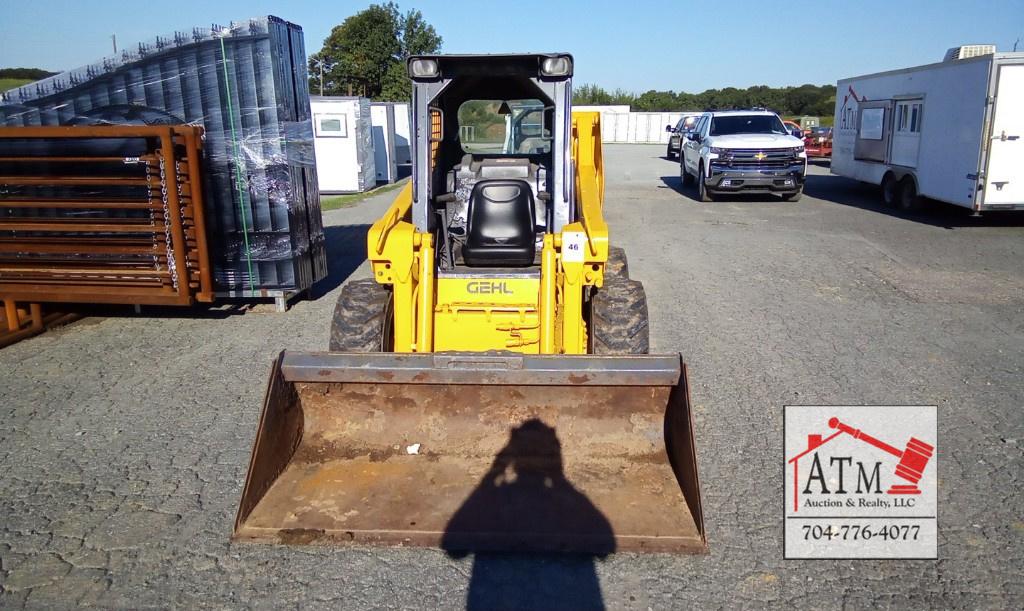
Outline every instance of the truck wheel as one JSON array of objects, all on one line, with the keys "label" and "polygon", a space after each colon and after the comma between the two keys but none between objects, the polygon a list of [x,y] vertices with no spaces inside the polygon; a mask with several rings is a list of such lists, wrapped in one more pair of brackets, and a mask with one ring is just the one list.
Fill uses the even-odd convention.
[{"label": "truck wheel", "polygon": [[379,284],[371,279],[352,281],[343,287],[335,308],[331,325],[329,349],[333,352],[379,352],[392,350],[391,342],[392,292],[389,287]]},{"label": "truck wheel", "polygon": [[881,185],[883,202],[887,206],[895,206],[897,197],[897,182],[892,174],[886,174]]},{"label": "truck wheel", "polygon": [[706,176],[704,171],[703,162],[701,162],[698,167],[697,185],[699,202],[700,201],[705,203],[714,201],[714,196],[707,190],[705,180]]},{"label": "truck wheel", "polygon": [[611,246],[609,249],[608,259],[605,265],[605,276],[606,282],[613,278],[628,279],[629,275],[628,270],[628,262],[624,248]]},{"label": "truck wheel", "polygon": [[916,186],[912,178],[908,176],[903,179],[899,184],[897,201],[900,209],[908,212],[912,212],[921,210],[923,206],[923,198],[918,195],[916,190]]},{"label": "truck wheel", "polygon": [[670,160],[672,160],[676,158],[676,153],[672,150],[670,144],[667,148],[666,153],[666,158]]},{"label": "truck wheel", "polygon": [[648,354],[649,350],[649,331],[647,302],[642,282],[620,278],[608,278],[602,288],[595,290],[590,303],[591,309],[589,334],[592,354],[603,355]]},{"label": "truck wheel", "polygon": [[792,193],[782,194],[781,197],[783,201],[787,201],[796,202],[801,200],[802,196],[802,190]]},{"label": "truck wheel", "polygon": [[694,177],[687,172],[685,165],[684,160],[681,152],[680,157],[680,178],[683,186],[688,187],[693,185],[694,181]]}]

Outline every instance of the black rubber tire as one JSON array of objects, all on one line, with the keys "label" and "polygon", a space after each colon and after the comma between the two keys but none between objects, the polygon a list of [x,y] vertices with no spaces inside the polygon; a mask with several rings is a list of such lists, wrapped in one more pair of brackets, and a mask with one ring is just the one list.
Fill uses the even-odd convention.
[{"label": "black rubber tire", "polygon": [[645,354],[649,353],[649,327],[647,302],[642,283],[634,280],[606,278],[604,286],[593,292],[590,305],[590,335],[591,353],[599,355],[614,355]]},{"label": "black rubber tire", "polygon": [[918,195],[915,183],[911,177],[908,176],[901,180],[897,189],[897,204],[900,209],[907,212],[913,212],[920,211],[923,207],[923,198]]},{"label": "black rubber tire", "polygon": [[803,192],[801,188],[801,190],[794,193],[781,194],[782,201],[798,202],[802,197]]},{"label": "black rubber tire", "polygon": [[677,154],[673,150],[669,145],[666,150],[666,157],[667,159],[672,160],[676,159]]},{"label": "black rubber tire", "polygon": [[352,281],[343,287],[335,308],[331,324],[329,350],[333,352],[379,352],[392,349],[384,344],[390,326],[389,321],[391,309],[392,293],[391,289],[370,279]]},{"label": "black rubber tire", "polygon": [[694,185],[694,178],[686,169],[682,155],[680,157],[680,176],[682,185],[688,187]]},{"label": "black rubber tire", "polygon": [[886,174],[883,178],[881,185],[882,195],[882,201],[886,206],[893,207],[896,205],[897,198],[898,184],[893,175],[891,174]]},{"label": "black rubber tire", "polygon": [[624,249],[620,247],[610,246],[608,258],[605,267],[605,276],[606,282],[612,278],[628,279],[629,275],[628,266],[628,261]]},{"label": "black rubber tire", "polygon": [[705,183],[705,173],[702,161],[698,167],[697,186],[698,200],[705,203],[714,201],[714,195],[710,192],[708,190]]}]

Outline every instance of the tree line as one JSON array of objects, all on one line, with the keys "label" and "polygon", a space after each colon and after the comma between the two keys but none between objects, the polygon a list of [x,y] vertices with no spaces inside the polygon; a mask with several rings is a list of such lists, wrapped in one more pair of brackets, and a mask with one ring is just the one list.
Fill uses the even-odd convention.
[{"label": "tree line", "polygon": [[783,115],[806,115],[831,116],[834,112],[836,89],[834,85],[819,86],[808,84],[792,87],[771,87],[760,85],[741,89],[730,87],[719,89],[710,89],[697,94],[681,92],[651,90],[639,95],[619,89],[609,92],[598,85],[585,84],[574,87],[573,105],[629,105],[633,111],[695,111],[750,108],[759,107],[770,109]]}]

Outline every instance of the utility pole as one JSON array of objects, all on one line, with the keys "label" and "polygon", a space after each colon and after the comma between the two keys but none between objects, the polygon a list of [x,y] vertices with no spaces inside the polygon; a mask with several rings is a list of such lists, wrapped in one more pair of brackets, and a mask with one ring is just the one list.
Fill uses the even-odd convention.
[{"label": "utility pole", "polygon": [[1018,37],[1014,44],[1013,48],[1013,52],[1016,52],[1018,47],[1019,41],[1020,43],[1020,38]]},{"label": "utility pole", "polygon": [[113,54],[117,54],[116,34],[112,34],[111,36],[113,47]]},{"label": "utility pole", "polygon": [[322,57],[319,62],[320,82],[320,96],[322,97],[324,94],[324,60]]}]

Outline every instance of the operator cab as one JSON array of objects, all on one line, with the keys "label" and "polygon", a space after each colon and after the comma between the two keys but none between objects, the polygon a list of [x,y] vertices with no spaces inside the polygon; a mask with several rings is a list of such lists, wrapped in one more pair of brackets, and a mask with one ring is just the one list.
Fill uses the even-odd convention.
[{"label": "operator cab", "polygon": [[413,84],[416,168],[413,192],[413,220],[419,230],[434,233],[439,273],[482,272],[481,267],[538,274],[544,234],[556,232],[574,217],[568,173],[554,170],[568,163],[569,102],[572,58],[566,54],[550,55],[464,56],[418,56],[409,59],[409,71]]}]

